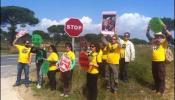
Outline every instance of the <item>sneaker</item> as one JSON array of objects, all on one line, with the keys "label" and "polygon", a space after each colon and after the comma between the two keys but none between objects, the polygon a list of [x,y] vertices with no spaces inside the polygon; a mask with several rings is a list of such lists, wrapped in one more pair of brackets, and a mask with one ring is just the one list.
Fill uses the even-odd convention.
[{"label": "sneaker", "polygon": [[113,91],[113,94],[117,94],[117,91]]},{"label": "sneaker", "polygon": [[110,92],[110,89],[108,88],[105,90],[108,92]]},{"label": "sneaker", "polygon": [[64,97],[68,97],[70,95],[66,94],[65,93]]},{"label": "sneaker", "polygon": [[158,96],[161,96],[161,93],[160,92],[156,92],[157,97]]},{"label": "sneaker", "polygon": [[39,89],[41,88],[41,85],[39,84],[38,83],[36,87]]},{"label": "sneaker", "polygon": [[61,93],[60,96],[64,96],[64,93]]},{"label": "sneaker", "polygon": [[20,86],[20,84],[16,83],[13,85],[13,87]]},{"label": "sneaker", "polygon": [[25,87],[28,88],[29,86],[29,84],[25,84]]}]

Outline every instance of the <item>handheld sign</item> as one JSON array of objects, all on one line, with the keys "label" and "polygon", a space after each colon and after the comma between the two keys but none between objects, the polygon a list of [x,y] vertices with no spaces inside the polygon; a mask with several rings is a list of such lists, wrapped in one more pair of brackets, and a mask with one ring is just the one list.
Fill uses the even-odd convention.
[{"label": "handheld sign", "polygon": [[115,33],[116,21],[116,12],[112,11],[104,11],[106,12],[102,12],[102,22],[101,33],[105,35],[111,35]]},{"label": "handheld sign", "polygon": [[164,24],[162,20],[159,18],[155,17],[151,19],[149,23],[150,23],[150,28],[153,32],[157,33],[162,31],[163,30],[163,26]]},{"label": "handheld sign", "polygon": [[43,41],[41,36],[38,34],[33,34],[32,37],[32,43],[35,45],[33,46],[39,47]]},{"label": "handheld sign", "polygon": [[67,34],[71,37],[72,37],[72,46],[74,51],[74,40],[75,42],[74,37],[78,37],[83,30],[83,25],[79,19],[71,18],[65,23],[64,29]]},{"label": "handheld sign", "polygon": [[79,55],[79,63],[82,69],[82,70],[87,71],[88,71],[89,67],[89,59],[87,53],[85,51],[81,51]]},{"label": "handheld sign", "polygon": [[67,34],[71,37],[78,37],[83,30],[83,25],[79,19],[72,18],[68,20],[65,24],[65,25],[64,29]]},{"label": "handheld sign", "polygon": [[20,37],[24,36],[27,32],[27,30],[23,29],[24,30],[20,30],[16,35],[18,37]]},{"label": "handheld sign", "polygon": [[68,56],[63,54],[59,63],[58,69],[59,68],[61,72],[65,72],[71,70],[71,60]]}]

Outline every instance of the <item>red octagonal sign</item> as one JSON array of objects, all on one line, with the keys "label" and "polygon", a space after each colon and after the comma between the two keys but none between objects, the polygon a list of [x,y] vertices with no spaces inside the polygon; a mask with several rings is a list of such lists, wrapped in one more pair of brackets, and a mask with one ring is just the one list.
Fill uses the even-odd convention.
[{"label": "red octagonal sign", "polygon": [[71,37],[78,37],[82,31],[83,29],[83,25],[79,19],[76,19],[72,18],[68,20],[65,24],[65,25],[64,29],[67,34]]}]

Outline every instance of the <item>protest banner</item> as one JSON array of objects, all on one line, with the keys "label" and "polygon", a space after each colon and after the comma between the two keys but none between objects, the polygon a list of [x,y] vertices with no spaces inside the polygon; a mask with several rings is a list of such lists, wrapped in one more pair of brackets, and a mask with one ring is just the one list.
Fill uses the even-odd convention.
[{"label": "protest banner", "polygon": [[67,55],[63,54],[60,60],[58,68],[59,68],[61,72],[65,72],[71,70],[71,60]]},{"label": "protest banner", "polygon": [[19,31],[16,35],[17,37],[21,37],[24,36],[27,32],[27,30],[23,29]]},{"label": "protest banner", "polygon": [[111,35],[115,33],[116,21],[116,12],[112,11],[104,11],[106,12],[102,12],[102,22],[101,33],[105,35]]}]

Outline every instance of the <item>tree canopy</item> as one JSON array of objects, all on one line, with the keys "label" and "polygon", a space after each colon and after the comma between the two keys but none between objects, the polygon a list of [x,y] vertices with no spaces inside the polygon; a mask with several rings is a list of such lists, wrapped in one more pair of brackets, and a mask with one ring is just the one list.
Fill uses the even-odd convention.
[{"label": "tree canopy", "polygon": [[13,25],[20,24],[25,24],[34,25],[38,23],[40,21],[34,16],[34,12],[26,8],[14,6],[4,6],[6,7],[1,7],[1,20],[2,24],[9,24]]},{"label": "tree canopy", "polygon": [[8,29],[10,34],[9,35],[9,40],[12,45],[12,41],[13,41],[16,34],[16,31],[15,30],[17,29],[16,25],[21,24],[22,28],[23,26],[24,28],[25,24],[32,25],[34,25],[38,23],[39,21],[35,16],[34,17],[35,13],[29,9],[27,8],[15,6],[3,6],[5,7],[1,7],[1,25],[6,26],[10,24],[10,28],[9,26]]},{"label": "tree canopy", "polygon": [[47,28],[47,29],[49,33],[49,34],[53,35],[53,40],[54,44],[58,44],[60,41],[70,41],[71,39],[64,30],[64,25],[53,25]]}]

